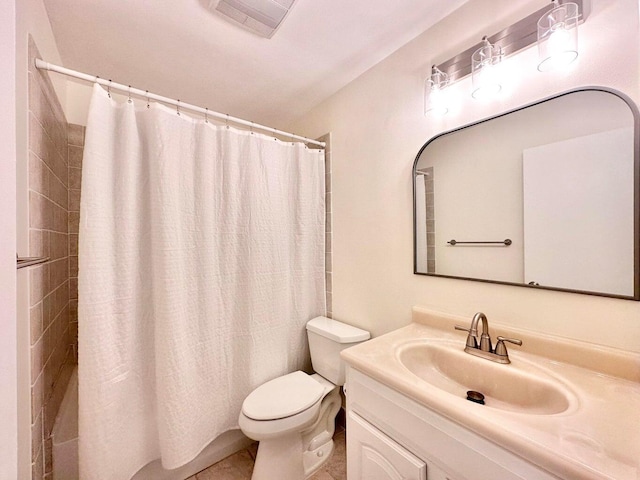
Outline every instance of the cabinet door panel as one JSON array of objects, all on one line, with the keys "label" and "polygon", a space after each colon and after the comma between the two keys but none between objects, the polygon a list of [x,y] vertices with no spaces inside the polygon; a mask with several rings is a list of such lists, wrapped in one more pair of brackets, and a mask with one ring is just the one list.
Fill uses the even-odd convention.
[{"label": "cabinet door panel", "polygon": [[347,447],[348,452],[347,469],[348,480],[426,480],[426,464],[385,435],[353,412],[348,412]]}]

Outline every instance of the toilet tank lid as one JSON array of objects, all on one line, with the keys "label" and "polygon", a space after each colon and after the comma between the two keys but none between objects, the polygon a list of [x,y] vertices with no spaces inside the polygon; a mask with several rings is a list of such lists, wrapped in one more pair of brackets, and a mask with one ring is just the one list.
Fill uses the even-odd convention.
[{"label": "toilet tank lid", "polygon": [[306,329],[339,343],[352,343],[364,341],[370,339],[370,333],[367,331],[323,316],[319,316],[307,322]]}]

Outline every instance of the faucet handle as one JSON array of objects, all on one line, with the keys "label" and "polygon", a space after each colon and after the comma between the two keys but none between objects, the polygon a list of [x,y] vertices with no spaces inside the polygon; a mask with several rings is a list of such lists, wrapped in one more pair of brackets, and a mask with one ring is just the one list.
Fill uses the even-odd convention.
[{"label": "faucet handle", "polygon": [[498,341],[495,348],[495,354],[501,356],[508,357],[508,354],[506,346],[503,342],[508,342],[520,346],[523,344],[522,340],[503,337],[501,336],[497,336]]},{"label": "faucet handle", "polygon": [[459,330],[468,332],[468,334],[466,342],[466,346],[470,348],[478,348],[477,340],[476,340],[475,336],[471,333],[471,329],[463,327],[463,326],[456,325],[454,326],[455,330]]}]

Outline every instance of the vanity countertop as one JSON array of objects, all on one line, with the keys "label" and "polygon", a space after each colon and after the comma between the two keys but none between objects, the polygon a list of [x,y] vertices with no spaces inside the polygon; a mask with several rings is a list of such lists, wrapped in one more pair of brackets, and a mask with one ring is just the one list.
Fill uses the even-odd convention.
[{"label": "vanity countertop", "polygon": [[609,348],[493,325],[489,317],[489,326],[492,337],[499,335],[523,339],[523,347],[509,347],[509,354],[514,366],[519,362],[532,363],[566,386],[572,394],[571,406],[564,412],[547,415],[533,414],[492,408],[488,405],[477,405],[432,386],[411,372],[400,362],[398,353],[404,345],[423,340],[430,341],[457,342],[464,350],[466,333],[453,330],[456,323],[468,327],[470,319],[415,308],[412,324],[343,351],[341,356],[351,366],[427,407],[561,478],[572,479],[600,479],[623,480],[640,479],[640,355]]}]

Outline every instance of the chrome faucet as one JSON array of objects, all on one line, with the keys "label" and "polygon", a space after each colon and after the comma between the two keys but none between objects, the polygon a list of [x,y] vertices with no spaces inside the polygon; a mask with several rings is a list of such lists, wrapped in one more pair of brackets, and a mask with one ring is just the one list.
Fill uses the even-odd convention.
[{"label": "chrome faucet", "polygon": [[[464,351],[467,353],[500,363],[505,364],[511,363],[508,356],[508,352],[506,348],[505,342],[509,342],[518,345],[522,345],[522,341],[518,339],[513,339],[500,336],[497,337],[498,342],[493,350],[489,330],[487,317],[481,311],[474,315],[469,329],[458,325],[454,326],[456,330],[468,331],[468,334]],[[482,321],[482,333],[478,337],[478,323]]]}]

